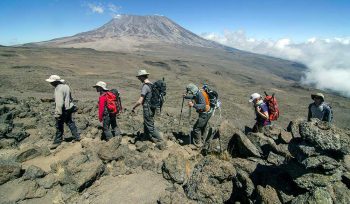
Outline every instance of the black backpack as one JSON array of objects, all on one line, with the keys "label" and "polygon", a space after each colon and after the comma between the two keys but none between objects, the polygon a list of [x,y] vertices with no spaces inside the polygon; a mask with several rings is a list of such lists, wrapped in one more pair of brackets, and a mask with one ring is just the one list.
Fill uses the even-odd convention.
[{"label": "black backpack", "polygon": [[210,89],[208,85],[204,85],[203,88],[203,89],[208,95],[209,99],[210,107],[215,108],[217,107],[218,103],[218,93],[214,90]]},{"label": "black backpack", "polygon": [[159,80],[152,84],[147,84],[151,89],[152,96],[151,97],[150,102],[149,100],[150,107],[154,109],[159,108],[160,110],[161,111],[163,104],[165,100],[166,90],[166,84],[163,77],[163,80]]}]

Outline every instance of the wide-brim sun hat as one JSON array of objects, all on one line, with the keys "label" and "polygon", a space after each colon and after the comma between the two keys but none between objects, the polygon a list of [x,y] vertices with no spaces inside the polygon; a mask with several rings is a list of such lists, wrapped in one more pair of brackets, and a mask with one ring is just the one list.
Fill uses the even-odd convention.
[{"label": "wide-brim sun hat", "polygon": [[191,83],[187,85],[186,88],[187,92],[191,92],[193,94],[197,93],[199,89],[198,88],[195,84]]},{"label": "wide-brim sun hat", "polygon": [[56,75],[51,75],[48,79],[44,80],[50,83],[57,81],[59,82],[63,82],[66,80],[61,79],[60,76]]},{"label": "wide-brim sun hat", "polygon": [[146,76],[144,75],[148,75],[151,73],[149,73],[145,70],[139,70],[137,76],[135,77]]},{"label": "wide-brim sun hat", "polygon": [[100,87],[104,90],[108,91],[110,89],[107,88],[107,84],[105,82],[101,81],[100,81],[96,83],[97,84],[93,86],[94,88],[99,87]]},{"label": "wide-brim sun hat", "polygon": [[254,93],[252,94],[251,95],[249,101],[250,103],[254,101],[256,99],[261,98],[261,95],[258,93]]},{"label": "wide-brim sun hat", "polygon": [[324,100],[324,95],[321,93],[317,93],[315,94],[311,94],[311,97],[314,101],[315,97],[323,98],[321,99]]}]

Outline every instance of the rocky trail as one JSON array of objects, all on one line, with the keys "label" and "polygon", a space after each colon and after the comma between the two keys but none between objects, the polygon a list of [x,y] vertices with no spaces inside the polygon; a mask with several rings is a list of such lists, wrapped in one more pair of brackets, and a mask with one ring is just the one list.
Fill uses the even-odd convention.
[{"label": "rocky trail", "polygon": [[83,139],[79,142],[72,143],[69,131],[65,127],[66,139],[56,150],[49,150],[55,131],[54,120],[51,112],[54,104],[48,100],[31,98],[20,100],[12,97],[0,98],[0,103],[0,203],[159,203],[163,204],[172,203],[350,203],[350,132],[319,121],[306,122],[302,120],[292,121],[286,129],[276,126],[265,128],[263,133],[253,133],[236,128],[234,124],[227,120],[220,121],[220,125],[212,124],[209,131],[216,133],[213,140],[208,144],[208,151],[201,152],[191,145],[185,144],[188,139],[189,122],[183,122],[180,128],[177,115],[166,109],[156,118],[157,124],[165,139],[164,143],[153,143],[142,138],[142,114],[132,115],[127,110],[117,119],[124,135],[119,138],[114,138],[107,142],[100,140],[101,128],[96,116],[97,111],[96,102],[77,102],[79,109],[74,118]]}]

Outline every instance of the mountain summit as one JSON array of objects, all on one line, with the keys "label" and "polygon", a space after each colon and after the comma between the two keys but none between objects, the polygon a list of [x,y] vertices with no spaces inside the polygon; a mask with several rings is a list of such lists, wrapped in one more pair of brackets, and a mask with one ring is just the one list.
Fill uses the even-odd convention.
[{"label": "mountain summit", "polygon": [[130,15],[119,15],[107,23],[97,29],[77,34],[73,36],[55,39],[49,41],[37,43],[41,45],[59,47],[86,47],[101,50],[113,50],[130,49],[143,47],[149,44],[162,44],[183,45],[199,47],[214,48],[222,48],[223,46],[217,43],[205,39],[187,30],[166,17],[157,15],[144,16]]}]

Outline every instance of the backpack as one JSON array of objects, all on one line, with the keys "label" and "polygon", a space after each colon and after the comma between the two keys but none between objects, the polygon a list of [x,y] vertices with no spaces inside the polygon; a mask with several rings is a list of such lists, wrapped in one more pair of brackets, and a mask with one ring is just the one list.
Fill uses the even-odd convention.
[{"label": "backpack", "polygon": [[116,114],[120,114],[122,111],[122,107],[120,95],[119,91],[117,89],[113,89],[107,92],[106,93],[106,104],[107,110],[111,113]]},{"label": "backpack", "polygon": [[165,100],[166,90],[166,84],[163,77],[163,80],[159,80],[152,84],[146,84],[150,87],[151,91],[151,98],[149,102],[150,106],[150,107],[154,109],[159,108],[160,110],[161,111],[163,104]]},{"label": "backpack", "polygon": [[271,121],[277,120],[280,114],[280,113],[277,100],[274,93],[273,92],[272,96],[269,95],[265,92],[264,92],[266,96],[265,95],[264,101],[268,107],[269,119]]},{"label": "backpack", "polygon": [[209,100],[209,106],[212,108],[217,108],[219,104],[217,103],[219,102],[218,97],[218,93],[214,90],[210,89],[209,86],[205,84],[202,89],[203,89],[208,96]]}]

